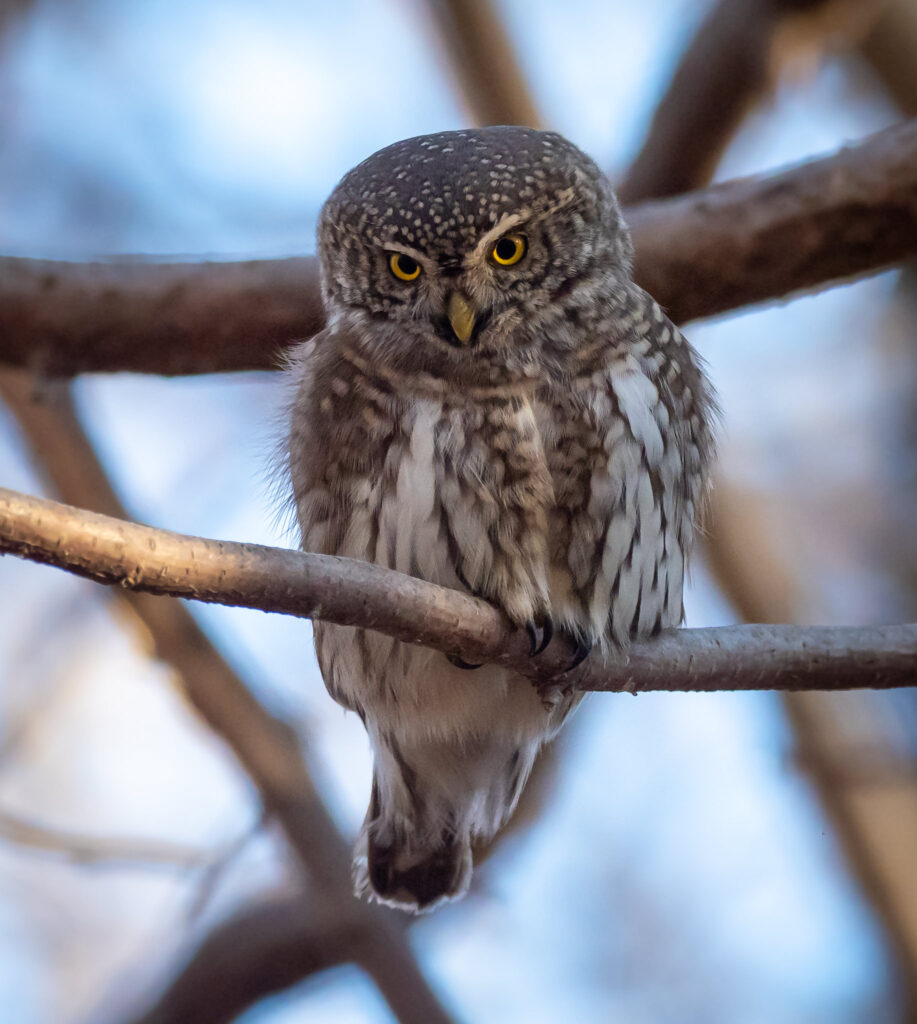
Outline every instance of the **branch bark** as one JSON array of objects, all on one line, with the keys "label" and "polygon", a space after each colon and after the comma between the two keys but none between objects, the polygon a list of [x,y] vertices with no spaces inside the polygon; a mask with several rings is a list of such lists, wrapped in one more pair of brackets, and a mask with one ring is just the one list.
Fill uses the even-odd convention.
[{"label": "branch bark", "polygon": [[[670,200],[636,205],[626,209],[636,248],[635,276],[679,322],[716,314],[881,269],[917,253],[917,120],[882,132],[836,154],[772,176],[737,180]],[[25,367],[46,376],[123,371],[182,374],[278,368],[281,350],[316,332],[324,322],[314,258],[236,263],[153,264],[135,260],[84,264],[0,257],[0,363]]]},{"label": "branch bark", "polygon": [[[102,583],[145,592],[260,609],[378,630],[405,642],[424,645],[474,661],[494,661],[511,667],[541,682],[556,677],[568,662],[570,651],[555,643],[534,663],[528,656],[529,638],[512,628],[502,614],[481,600],[359,561],[259,546],[191,537],[130,523],[0,488],[0,551],[56,566]],[[637,692],[658,690],[815,689],[884,688],[917,685],[917,624],[866,628],[752,626],[679,631],[632,647],[626,658],[593,656],[563,680],[576,689]],[[285,782],[281,789],[293,798],[296,791]]]},{"label": "branch bark", "polygon": [[800,291],[884,267],[917,254],[917,124],[915,120],[877,134],[834,155],[770,177],[737,180],[674,199],[641,204],[630,212],[634,237],[642,242],[636,251],[635,277],[682,322]]}]

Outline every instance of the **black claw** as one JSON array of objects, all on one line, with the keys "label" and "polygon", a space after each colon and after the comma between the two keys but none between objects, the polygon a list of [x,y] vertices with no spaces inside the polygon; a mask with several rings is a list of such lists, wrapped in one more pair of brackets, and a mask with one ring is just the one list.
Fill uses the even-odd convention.
[{"label": "black claw", "polygon": [[532,652],[532,656],[536,656],[542,653],[549,645],[554,635],[554,625],[553,620],[550,615],[546,615],[542,627],[542,638],[540,644]]},{"label": "black claw", "polygon": [[447,660],[456,667],[463,670],[474,670],[480,668],[483,663],[475,664],[469,663],[465,661],[457,655],[446,655]]},{"label": "black claw", "polygon": [[587,641],[579,637],[571,637],[576,646],[576,649],[573,658],[569,664],[564,670],[564,674],[571,671],[583,662],[589,655],[594,645],[593,641]]}]

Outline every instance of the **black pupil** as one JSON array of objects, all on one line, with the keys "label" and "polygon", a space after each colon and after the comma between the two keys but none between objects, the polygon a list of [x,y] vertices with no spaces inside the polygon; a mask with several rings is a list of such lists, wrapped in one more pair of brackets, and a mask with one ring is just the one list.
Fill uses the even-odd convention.
[{"label": "black pupil", "polygon": [[505,261],[511,260],[516,255],[517,249],[516,242],[512,239],[507,237],[499,240],[496,246],[495,252],[498,258]]},{"label": "black pupil", "polygon": [[404,274],[409,276],[414,274],[418,267],[417,261],[406,255],[399,255],[397,258],[397,264],[400,271]]}]

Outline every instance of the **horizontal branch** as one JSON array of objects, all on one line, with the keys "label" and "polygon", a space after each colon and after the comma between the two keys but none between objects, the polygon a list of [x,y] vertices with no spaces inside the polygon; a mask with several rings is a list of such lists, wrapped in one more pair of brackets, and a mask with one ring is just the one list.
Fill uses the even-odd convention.
[{"label": "horizontal branch", "polygon": [[[917,253],[917,124],[916,120],[878,134],[839,153],[772,176],[734,181],[669,200],[630,206],[625,212],[636,243],[635,277],[680,323],[878,270]],[[25,367],[50,376],[121,371],[178,374],[277,368],[280,350],[318,331],[323,321],[316,264],[314,258],[216,263],[151,263],[134,258],[102,263],[75,263],[0,257],[0,363]]]},{"label": "horizontal branch", "polygon": [[880,269],[917,254],[917,120],[912,120],[824,158],[768,177],[740,179],[675,198],[640,204],[630,209],[630,223],[637,243],[635,276],[650,293],[658,297],[677,321],[686,321],[783,296]]},{"label": "horizontal branch", "polygon": [[55,855],[77,864],[98,865],[118,865],[148,869],[167,869],[181,871],[194,871],[208,868],[219,862],[234,843],[225,848],[204,850],[166,841],[138,837],[134,838],[108,835],[97,836],[49,826],[26,819],[6,809],[0,809],[0,839],[18,846]]},{"label": "horizontal branch", "polygon": [[[513,629],[503,615],[484,601],[357,560],[187,536],[115,519],[0,488],[0,550],[67,570],[101,583],[154,593],[288,614],[377,630],[408,643],[423,645],[473,661],[494,661],[541,681],[551,679],[568,663],[569,651],[555,643],[534,663],[528,656],[528,637]],[[862,628],[767,626],[757,625],[680,631],[632,647],[625,658],[593,656],[564,680],[576,689],[609,691],[886,688],[917,685],[917,624]]]}]

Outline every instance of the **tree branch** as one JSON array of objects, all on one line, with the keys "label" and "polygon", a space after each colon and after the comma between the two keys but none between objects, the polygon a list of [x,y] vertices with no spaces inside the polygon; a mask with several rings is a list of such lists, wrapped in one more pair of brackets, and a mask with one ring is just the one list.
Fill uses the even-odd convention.
[{"label": "tree branch", "polygon": [[48,826],[24,818],[6,809],[0,809],[0,839],[15,845],[55,855],[69,861],[81,864],[122,865],[132,867],[181,871],[194,871],[208,868],[221,861],[227,850],[234,848],[236,841],[216,849],[197,849],[168,841],[143,838],[130,838],[110,835],[96,836]]},{"label": "tree branch", "polygon": [[[622,203],[631,203],[675,195],[702,187],[711,179],[721,155],[752,106],[765,94],[774,79],[774,47],[779,28],[788,20],[835,21],[847,0],[719,0],[708,12],[672,75],[668,88],[658,104],[642,147],[617,190]],[[860,0],[860,18],[878,15],[884,0]]]},{"label": "tree branch", "polygon": [[306,895],[276,898],[241,909],[209,932],[147,1010],[131,1019],[131,1024],[174,1024],[185,1021],[200,1024],[228,1024],[261,999],[331,967],[357,961],[367,945],[364,930],[354,916],[343,912],[331,913]]},{"label": "tree branch", "polygon": [[[626,209],[636,248],[635,276],[680,323],[878,270],[917,253],[917,120],[878,134],[836,154],[769,177],[738,180],[670,200],[636,205]],[[235,263],[156,264],[133,260],[85,264],[0,257],[0,363],[25,367],[49,376],[125,371],[177,374],[277,368],[281,350],[314,333],[323,322],[315,261],[311,258]]]},{"label": "tree branch", "polygon": [[458,86],[458,92],[476,125],[514,124],[538,127],[541,122],[532,96],[519,65],[518,58],[499,13],[491,0],[426,0],[424,6],[438,37]]},{"label": "tree branch", "polygon": [[[0,550],[64,569],[103,583],[142,591],[320,619],[378,630],[405,642],[424,645],[474,661],[495,661],[543,682],[558,674],[570,658],[563,644],[554,644],[534,663],[528,656],[529,637],[511,628],[500,612],[481,600],[357,560],[185,536],[107,517],[0,488]],[[752,626],[679,631],[632,647],[626,659],[592,657],[564,680],[577,689],[638,692],[658,690],[813,689],[884,688],[917,685],[917,624],[866,628]]]},{"label": "tree branch", "polygon": [[632,230],[641,243],[636,250],[635,277],[681,321],[696,319],[883,268],[917,253],[917,124],[917,119],[877,134],[834,155],[770,177],[738,180],[672,199],[642,204],[630,210]]}]

